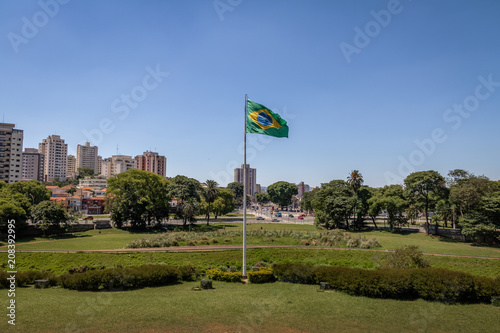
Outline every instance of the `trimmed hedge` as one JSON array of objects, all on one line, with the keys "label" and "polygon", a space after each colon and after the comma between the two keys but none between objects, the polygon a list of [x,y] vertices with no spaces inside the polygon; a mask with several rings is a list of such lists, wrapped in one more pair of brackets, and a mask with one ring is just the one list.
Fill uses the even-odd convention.
[{"label": "trimmed hedge", "polygon": [[180,269],[176,267],[163,265],[144,265],[139,267],[117,268],[87,271],[82,273],[66,274],[60,276],[60,283],[64,288],[82,291],[96,291],[101,289],[114,290],[130,289],[146,287],[162,286],[179,282],[182,279],[183,275]]},{"label": "trimmed hedge", "polygon": [[344,267],[320,267],[301,264],[278,264],[273,266],[274,273],[280,281],[307,284],[318,284],[322,282],[327,282],[336,290],[352,295],[376,298],[411,299],[421,298],[427,300],[434,300],[453,303],[457,302],[462,303],[490,302],[492,296],[500,295],[500,278],[494,279],[473,276],[469,274],[442,269],[434,268],[366,270]]},{"label": "trimmed hedge", "polygon": [[206,277],[213,280],[217,281],[230,282],[241,282],[242,277],[242,273],[240,272],[224,272],[220,269],[216,268],[217,269],[208,269],[206,272]]},{"label": "trimmed hedge", "polygon": [[274,282],[276,281],[276,277],[274,276],[272,268],[268,267],[260,267],[258,271],[250,271],[246,274],[248,274],[248,278],[250,283],[265,283]]},{"label": "trimmed hedge", "polygon": [[[34,284],[35,280],[43,279],[48,280],[48,285],[53,286],[57,285],[57,277],[52,274],[48,272],[34,271],[27,271],[23,272],[15,273],[15,281],[16,287],[24,287],[30,284]],[[6,289],[10,288],[10,281],[6,279],[11,275],[4,271],[0,271],[0,289]]]}]

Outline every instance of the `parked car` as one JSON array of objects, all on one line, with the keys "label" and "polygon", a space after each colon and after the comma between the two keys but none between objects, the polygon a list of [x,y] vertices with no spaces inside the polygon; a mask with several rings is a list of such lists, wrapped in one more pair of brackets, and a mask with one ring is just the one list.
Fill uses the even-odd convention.
[{"label": "parked car", "polygon": [[280,212],[276,214],[276,217],[282,217],[282,213]]},{"label": "parked car", "polygon": [[293,214],[289,214],[288,216],[289,218],[293,218],[295,216]]},{"label": "parked car", "polygon": [[87,216],[82,219],[84,220],[93,220],[93,216]]},{"label": "parked car", "polygon": [[260,216],[256,217],[256,220],[265,220],[265,218]]},{"label": "parked car", "polygon": [[304,214],[303,216],[302,214],[298,216],[298,219],[304,219]]},{"label": "parked car", "polygon": [[275,218],[274,219],[273,217],[272,222],[279,222],[279,220]]}]

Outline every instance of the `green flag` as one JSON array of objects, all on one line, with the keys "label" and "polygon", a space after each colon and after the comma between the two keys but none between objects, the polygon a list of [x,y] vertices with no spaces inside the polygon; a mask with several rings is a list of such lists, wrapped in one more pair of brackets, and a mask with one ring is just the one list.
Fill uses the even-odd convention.
[{"label": "green flag", "polygon": [[247,99],[247,110],[246,133],[252,133],[263,134],[276,137],[288,137],[288,130],[287,122],[278,115],[279,114],[274,113],[266,107]]}]

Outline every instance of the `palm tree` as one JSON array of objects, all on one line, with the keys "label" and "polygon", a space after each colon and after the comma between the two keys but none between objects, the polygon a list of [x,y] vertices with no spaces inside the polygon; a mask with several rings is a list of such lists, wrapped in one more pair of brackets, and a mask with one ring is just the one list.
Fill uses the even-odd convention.
[{"label": "palm tree", "polygon": [[[347,178],[347,180],[349,184],[355,195],[356,197],[358,192],[358,191],[361,187],[363,183],[363,177],[359,170],[352,170],[350,174]],[[353,218],[355,218],[356,210],[356,204],[353,208]]]},{"label": "palm tree", "polygon": [[347,179],[350,186],[356,195],[357,193],[357,192],[363,183],[363,177],[361,173],[357,170],[353,170],[350,174]]},{"label": "palm tree", "polygon": [[189,198],[186,202],[183,203],[181,208],[184,220],[183,227],[186,228],[187,222],[187,221],[191,222],[193,221],[198,209],[196,202],[193,198]]},{"label": "palm tree", "polygon": [[203,186],[202,196],[208,204],[208,208],[206,213],[207,219],[207,225],[209,225],[210,205],[215,201],[219,194],[219,189],[217,188],[218,184],[216,181],[212,180],[207,180]]}]

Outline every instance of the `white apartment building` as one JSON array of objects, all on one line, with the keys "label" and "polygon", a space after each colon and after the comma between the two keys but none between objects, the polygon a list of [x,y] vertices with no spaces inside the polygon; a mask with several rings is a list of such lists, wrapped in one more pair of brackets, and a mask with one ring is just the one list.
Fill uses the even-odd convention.
[{"label": "white apartment building", "polygon": [[89,187],[95,190],[101,190],[105,188],[107,188],[107,178],[103,175],[98,175],[100,176],[92,177],[94,178],[88,176],[83,178],[79,180],[79,184],[78,187],[80,188]]},{"label": "white apartment building", "polygon": [[42,141],[39,145],[39,152],[45,156],[44,165],[44,181],[53,181],[57,179],[62,181],[66,180],[67,172],[67,145],[63,139],[58,135],[51,135]]},{"label": "white apartment building", "polygon": [[98,174],[98,168],[99,170],[98,161],[98,146],[90,146],[90,142],[85,142],[85,145],[77,145],[76,164],[76,172],[79,168],[86,167],[93,169],[95,174]]},{"label": "white apartment building", "polygon": [[125,155],[114,155],[110,158],[106,158],[102,160],[101,174],[107,178],[109,178],[113,176],[126,171],[130,169],[136,169],[136,161],[131,156]]}]

